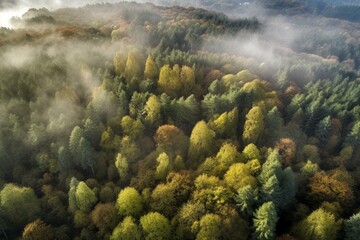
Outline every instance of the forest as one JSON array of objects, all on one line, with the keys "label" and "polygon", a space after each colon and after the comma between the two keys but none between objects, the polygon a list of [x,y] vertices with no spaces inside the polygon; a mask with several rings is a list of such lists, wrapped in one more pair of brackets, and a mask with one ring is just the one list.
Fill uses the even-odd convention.
[{"label": "forest", "polygon": [[[240,14],[236,16],[195,7],[160,6],[149,3],[126,2],[89,4],[83,7],[58,9],[32,8],[20,17],[11,18],[13,28],[0,27],[0,240],[94,240],[98,239],[117,240],[227,240],[271,240],[314,240],[359,239],[360,232],[360,19],[349,19],[313,10],[311,2],[292,0],[281,3],[314,11],[293,11],[286,7],[281,14],[274,10],[262,15]],[[352,6],[348,5],[327,2],[327,10]]]}]

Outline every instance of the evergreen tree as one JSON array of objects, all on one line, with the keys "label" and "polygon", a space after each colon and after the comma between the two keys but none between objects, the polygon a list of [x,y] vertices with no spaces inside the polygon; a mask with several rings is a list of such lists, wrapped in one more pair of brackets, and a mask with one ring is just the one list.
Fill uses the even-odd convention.
[{"label": "evergreen tree", "polygon": [[344,224],[345,238],[347,240],[356,240],[359,238],[360,234],[360,213],[357,213],[352,216],[347,220],[346,220]]},{"label": "evergreen tree", "polygon": [[275,206],[272,202],[266,202],[257,209],[254,215],[254,232],[252,236],[253,239],[259,240],[274,239],[275,237],[276,223],[277,225],[278,218]]},{"label": "evergreen tree", "polygon": [[237,190],[237,193],[234,198],[237,208],[239,209],[243,216],[247,218],[253,215],[254,208],[253,210],[253,208],[255,204],[258,199],[258,190],[253,188],[249,185],[246,186],[242,187]]}]

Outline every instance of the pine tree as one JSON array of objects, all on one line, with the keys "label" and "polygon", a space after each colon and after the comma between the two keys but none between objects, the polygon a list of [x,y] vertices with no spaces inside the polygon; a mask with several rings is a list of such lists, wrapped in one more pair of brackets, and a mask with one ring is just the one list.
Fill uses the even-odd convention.
[{"label": "pine tree", "polygon": [[272,202],[266,202],[257,209],[254,215],[254,232],[252,236],[253,239],[260,240],[275,239],[275,234],[276,226],[278,219],[278,218],[275,206]]},{"label": "pine tree", "polygon": [[237,208],[239,209],[243,216],[247,218],[253,215],[254,208],[253,210],[254,205],[258,199],[258,193],[257,189],[254,189],[249,185],[242,187],[237,190],[237,193],[234,198]]},{"label": "pine tree", "polygon": [[347,220],[345,222],[344,226],[345,236],[345,240],[356,240],[359,238],[360,234],[360,213],[357,213],[352,216]]}]

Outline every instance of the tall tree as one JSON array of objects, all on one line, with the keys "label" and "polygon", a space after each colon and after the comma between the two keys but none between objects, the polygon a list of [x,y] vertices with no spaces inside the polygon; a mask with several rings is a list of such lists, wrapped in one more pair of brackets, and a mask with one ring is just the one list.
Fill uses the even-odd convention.
[{"label": "tall tree", "polygon": [[190,144],[188,153],[189,159],[195,163],[197,163],[202,162],[205,158],[206,156],[210,155],[213,151],[213,147],[214,143],[215,135],[214,131],[211,130],[204,121],[199,121],[194,127],[191,134],[190,139]]},{"label": "tall tree", "polygon": [[257,209],[254,215],[254,231],[253,236],[252,234],[253,239],[261,240],[274,239],[275,237],[276,223],[277,225],[278,218],[275,206],[272,202],[266,202]]},{"label": "tall tree", "polygon": [[157,81],[157,78],[159,74],[159,71],[152,57],[149,55],[147,58],[145,65],[144,76],[145,79],[149,79],[155,81]]},{"label": "tall tree", "polygon": [[246,145],[250,143],[252,143],[256,144],[256,143],[260,137],[263,132],[264,128],[264,117],[261,108],[257,106],[255,106],[250,110],[246,116],[246,120],[245,123],[242,137],[243,141]]}]

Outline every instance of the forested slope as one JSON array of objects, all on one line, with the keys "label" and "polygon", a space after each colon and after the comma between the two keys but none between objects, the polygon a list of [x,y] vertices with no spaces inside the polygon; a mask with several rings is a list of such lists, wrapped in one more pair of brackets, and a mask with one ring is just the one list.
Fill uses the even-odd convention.
[{"label": "forested slope", "polygon": [[[314,16],[306,22],[306,17],[296,16],[285,24],[276,19],[270,23],[253,18],[229,18],[225,15],[195,8],[160,7],[150,4],[121,3],[89,5],[81,8],[61,9],[51,12],[46,9],[31,9],[21,18],[13,20],[19,29],[1,29],[0,39],[0,235],[2,239],[286,239],[356,239],[359,233],[360,141],[360,61],[359,24]],[[291,41],[270,37],[274,26],[287,31],[295,28],[297,37]]]}]

